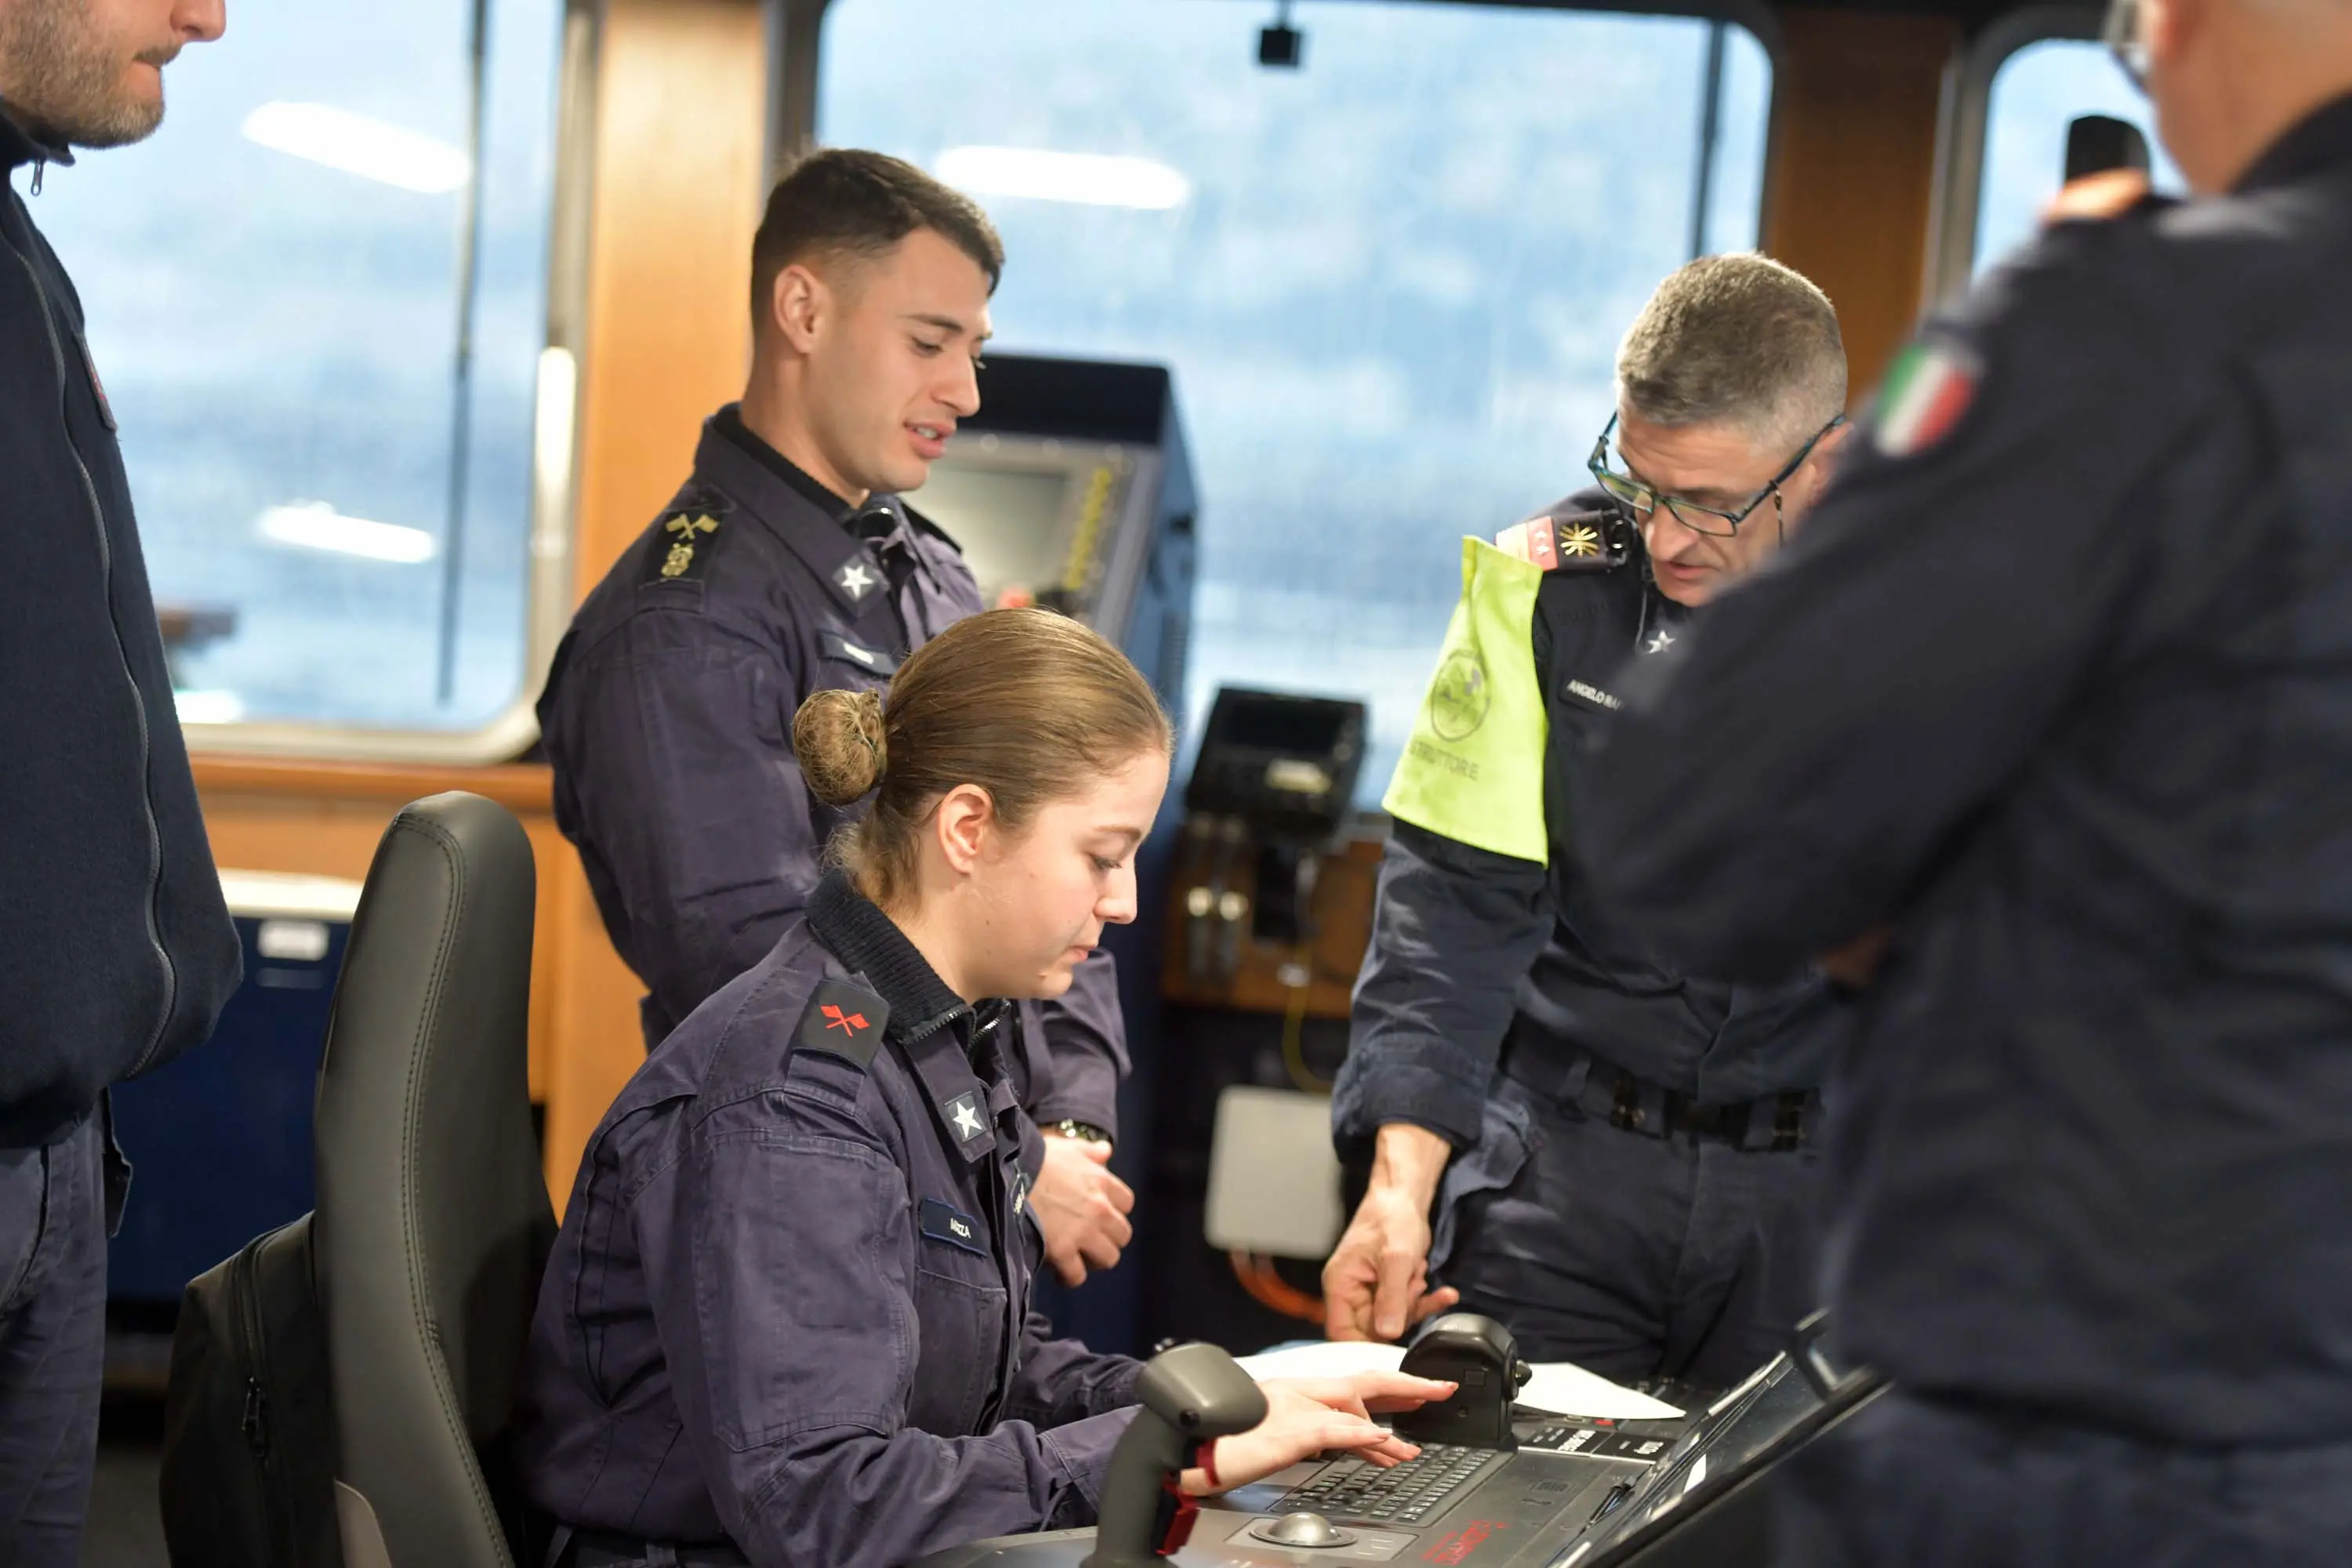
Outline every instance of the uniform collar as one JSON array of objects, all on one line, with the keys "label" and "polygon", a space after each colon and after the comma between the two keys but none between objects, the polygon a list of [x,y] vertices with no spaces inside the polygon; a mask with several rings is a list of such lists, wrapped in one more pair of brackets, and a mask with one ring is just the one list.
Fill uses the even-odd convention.
[{"label": "uniform collar", "polygon": [[695,472],[740,503],[809,567],[845,614],[854,618],[888,597],[887,580],[870,550],[844,526],[843,520],[826,510],[724,430],[718,416],[707,420],[696,451]]},{"label": "uniform collar", "polygon": [[713,416],[710,425],[818,509],[845,522],[857,509],[782,454],[776,447],[749,428],[741,417],[740,404],[729,404]]},{"label": "uniform collar", "polygon": [[2332,168],[2352,164],[2352,93],[2323,105],[2282,135],[2255,162],[2232,188],[2236,194],[2246,194],[2283,184]]},{"label": "uniform collar", "polygon": [[905,1049],[943,1134],[969,1163],[996,1150],[1001,1119],[1015,1103],[1003,1061],[1013,1008],[993,998],[971,1005],[954,994],[894,922],[855,887],[846,874],[835,869],[823,878],[805,906],[810,931],[847,967],[857,973],[891,1008],[885,1033]]},{"label": "uniform collar", "polygon": [[808,900],[807,916],[812,931],[849,968],[861,973],[892,1010],[885,1033],[906,1043],[922,1039],[972,1012],[972,1008],[952,991],[892,920],[858,890],[845,873],[833,869],[823,878]]},{"label": "uniform collar", "polygon": [[0,170],[12,170],[26,163],[47,163],[70,167],[74,160],[67,145],[42,141],[22,127],[0,107]]}]

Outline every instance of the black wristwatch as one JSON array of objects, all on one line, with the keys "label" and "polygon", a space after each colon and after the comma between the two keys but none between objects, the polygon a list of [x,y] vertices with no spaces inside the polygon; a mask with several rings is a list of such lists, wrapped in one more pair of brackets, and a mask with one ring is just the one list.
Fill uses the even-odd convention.
[{"label": "black wristwatch", "polygon": [[1110,1144],[1113,1141],[1108,1132],[1094,1124],[1074,1119],[1064,1119],[1055,1122],[1045,1124],[1041,1131],[1055,1133],[1065,1137]]}]

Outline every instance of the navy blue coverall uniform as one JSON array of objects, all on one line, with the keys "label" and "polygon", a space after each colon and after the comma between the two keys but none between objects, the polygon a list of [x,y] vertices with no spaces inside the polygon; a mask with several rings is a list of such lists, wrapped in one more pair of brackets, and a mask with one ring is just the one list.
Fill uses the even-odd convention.
[{"label": "navy blue coverall uniform", "polygon": [[690,1560],[880,1568],[974,1538],[1092,1523],[1111,1449],[1125,1427],[1139,1363],[1045,1337],[1044,1319],[1027,1310],[1036,1240],[1021,1160],[1023,1116],[1005,1068],[1019,1010],[958,999],[892,922],[838,873],[827,876],[769,954],[695,1012],[639,1069],[592,1138],[542,1285],[528,1353],[520,1434],[521,1470],[530,1501],[579,1532],[583,1562],[663,1561],[643,1544],[735,1543]]},{"label": "navy blue coverall uniform", "polygon": [[2352,1562],[2352,98],[2288,132],[2226,196],[2056,228],[1931,325],[1896,369],[1855,453],[1783,563],[1716,605],[1663,697],[1634,694],[1593,772],[1580,848],[1596,879],[1670,951],[1726,973],[1770,973],[1891,921],[1892,942],[1833,1088],[1825,1184],[1833,1207],[1825,1280],[1843,1352],[1887,1373],[1900,1392],[1812,1457],[1787,1561],[1810,1564],[2330,1563]]},{"label": "navy blue coverall uniform", "polygon": [[72,1563],[94,1462],[103,1349],[106,1237],[119,1217],[129,1173],[108,1132],[104,1092],[110,1084],[173,1059],[205,1038],[240,976],[239,944],[214,868],[177,718],[112,416],[84,337],[79,300],[12,182],[20,169],[70,161],[60,149],[39,145],[0,113],[0,527],[9,538],[10,568],[0,583],[0,1561]]},{"label": "navy blue coverall uniform", "polygon": [[[1462,1289],[1465,1306],[1504,1321],[1534,1358],[1570,1360],[1619,1380],[1673,1376],[1728,1384],[1769,1358],[1804,1311],[1813,1265],[1805,1200],[1815,1154],[1801,1147],[1836,1005],[1801,962],[1765,984],[1736,984],[1669,967],[1598,903],[1570,860],[1565,837],[1585,747],[1614,707],[1620,669],[1673,646],[1689,614],[1656,591],[1633,529],[1597,521],[1579,526],[1615,535],[1619,552],[1563,557],[1535,591],[1522,647],[1486,649],[1465,693],[1502,679],[1505,660],[1533,661],[1530,702],[1516,719],[1498,704],[1483,722],[1522,726],[1494,743],[1541,753],[1539,800],[1529,794],[1533,858],[1483,848],[1446,831],[1454,807],[1451,774],[1427,812],[1390,797],[1397,819],[1380,875],[1373,931],[1355,994],[1349,1052],[1335,1089],[1335,1130],[1342,1155],[1361,1158],[1381,1123],[1415,1122],[1454,1144],[1433,1219],[1432,1279]],[[1606,507],[1596,490],[1551,509],[1564,518]],[[1461,651],[1444,657],[1430,700],[1443,703]],[[1491,804],[1475,797],[1463,804],[1462,832]],[[1399,777],[1415,767],[1425,732],[1409,749]]]},{"label": "navy blue coverall uniform", "polygon": [[[688,482],[584,601],[556,655],[539,709],[560,827],[576,847],[614,944],[649,988],[641,1008],[648,1049],[702,1001],[767,952],[817,882],[825,839],[856,813],[823,805],[807,791],[791,751],[790,728],[800,703],[815,689],[880,689],[910,650],[982,606],[975,580],[951,539],[892,496],[853,509],[745,427],[732,404],[706,423]],[[1114,1135],[1126,1041],[1111,956],[1099,951],[1083,964],[1068,995],[1049,1004],[1024,1003],[1033,1060],[1013,1064],[1024,1103],[1041,1124],[1076,1119]]]}]

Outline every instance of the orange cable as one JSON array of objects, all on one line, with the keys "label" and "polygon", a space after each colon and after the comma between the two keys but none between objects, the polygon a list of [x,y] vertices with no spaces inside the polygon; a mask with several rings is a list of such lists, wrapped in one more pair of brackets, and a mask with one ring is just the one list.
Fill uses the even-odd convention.
[{"label": "orange cable", "polygon": [[1227,1254],[1237,1281],[1252,1298],[1277,1313],[1320,1326],[1325,1322],[1324,1300],[1293,1286],[1278,1275],[1271,1259],[1234,1248]]}]

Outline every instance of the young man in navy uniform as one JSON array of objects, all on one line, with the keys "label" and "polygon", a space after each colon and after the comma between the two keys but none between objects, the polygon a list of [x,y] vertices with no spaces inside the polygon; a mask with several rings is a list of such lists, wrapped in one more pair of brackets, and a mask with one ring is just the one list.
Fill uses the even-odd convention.
[{"label": "young man in navy uniform", "polygon": [[1817,288],[1786,268],[1753,254],[1704,258],[1665,280],[1628,333],[1618,361],[1619,410],[1590,461],[1598,485],[1504,536],[1526,560],[1466,541],[1465,600],[1386,805],[1395,818],[1333,1114],[1342,1154],[1372,1155],[1370,1188],[1325,1272],[1328,1321],[1336,1336],[1396,1339],[1419,1317],[1455,1300],[1505,1321],[1538,1359],[1567,1359],[1621,1380],[1679,1376],[1727,1384],[1769,1356],[1804,1310],[1812,1270],[1803,1206],[1813,1156],[1806,1148],[1834,1004],[1801,961],[1751,986],[1666,963],[1595,900],[1567,850],[1584,748],[1617,706],[1621,668],[1672,648],[1695,614],[1780,547],[1819,492],[1842,430],[1846,367],[1834,310]]},{"label": "young man in navy uniform", "polygon": [[1825,1181],[1834,1210],[1826,1277],[1836,1346],[1895,1385],[1807,1458],[1784,1560],[1811,1565],[2352,1563],[2352,6],[2342,0],[2147,0],[2117,30],[2196,199],[2059,225],[1930,326],[1889,377],[1864,440],[1788,562],[1717,609],[1660,700],[1629,691],[1578,832],[1593,876],[1670,952],[1733,974],[1769,974],[1825,950],[1864,993],[1862,1030],[1840,1064]]},{"label": "young man in navy uniform", "polygon": [[239,947],[215,871],[175,710],[112,416],[84,336],[79,300],[12,182],[29,167],[32,191],[77,148],[106,148],[142,140],[163,117],[162,70],[184,45],[215,39],[226,23],[218,0],[0,0],[0,520],[8,534],[11,567],[0,583],[0,1563],[74,1563],[94,1469],[103,1350],[108,1236],[119,1217],[130,1174],[107,1130],[108,1085],[174,1058],[206,1037],[239,976]]},{"label": "young man in navy uniform", "polygon": [[[812,689],[878,688],[910,651],[982,605],[956,544],[898,498],[920,486],[959,421],[978,409],[977,364],[1003,258],[998,237],[977,206],[908,163],[870,152],[833,150],[804,159],[772,191],[752,255],[753,363],[743,397],[707,421],[687,484],[584,602],[556,658],[539,709],[561,826],[576,846],[614,943],[649,988],[641,1008],[649,1049],[704,999],[765,954],[816,883],[826,839],[850,815],[810,797],[789,745],[790,716]],[[1110,956],[1096,954],[1065,999],[1038,1005],[1025,1038],[1045,1048],[1018,1065],[1026,1109],[1045,1130],[1034,1196],[1055,1271],[1070,1285],[1118,1259],[1133,1196],[1106,1167],[1126,1046]]]}]

